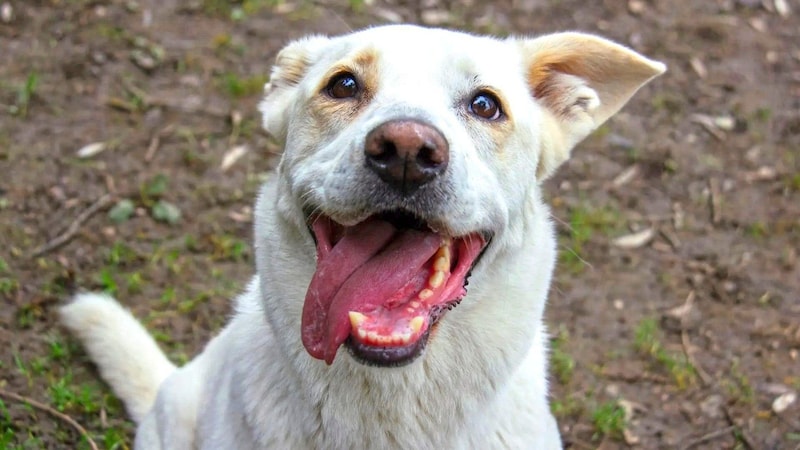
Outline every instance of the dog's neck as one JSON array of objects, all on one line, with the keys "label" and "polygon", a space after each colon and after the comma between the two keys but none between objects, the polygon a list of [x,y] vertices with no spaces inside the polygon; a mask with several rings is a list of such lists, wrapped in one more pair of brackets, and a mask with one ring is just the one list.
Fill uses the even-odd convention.
[{"label": "dog's neck", "polygon": [[[245,399],[246,417],[266,417],[266,411],[281,411],[295,426],[280,432],[295,434],[289,440],[308,448],[426,448],[439,438],[445,439],[434,444],[447,448],[469,447],[469,442],[475,437],[491,431],[491,416],[497,403],[504,395],[509,374],[498,365],[474,363],[490,355],[466,354],[460,360],[438,354],[437,347],[433,346],[413,364],[399,368],[380,368],[361,365],[342,349],[331,367],[310,357],[297,340],[297,350],[286,355],[275,346],[256,341],[249,342],[248,357],[255,362],[243,368],[234,378],[253,380],[263,379],[280,380],[274,384],[242,383],[233,389],[241,389],[240,398]],[[265,341],[275,342],[274,327],[254,309],[249,317],[237,316],[237,320],[247,320],[256,327]],[[265,449],[273,446],[272,436],[267,430],[252,430]],[[465,336],[440,336],[439,339],[461,339]],[[464,348],[474,348],[474,343],[464,339]],[[387,429],[404,431],[399,435],[387,434]],[[263,355],[264,349],[271,349],[269,355]]]}]

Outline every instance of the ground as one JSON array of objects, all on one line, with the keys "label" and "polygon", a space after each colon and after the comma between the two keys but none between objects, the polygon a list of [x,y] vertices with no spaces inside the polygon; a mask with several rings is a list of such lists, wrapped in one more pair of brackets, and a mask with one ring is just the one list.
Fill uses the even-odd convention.
[{"label": "ground", "polygon": [[701,448],[800,449],[800,402],[791,400],[800,388],[800,5],[792,0],[623,1],[531,0],[484,2],[473,0],[316,0],[127,0],[0,0],[0,301],[0,448],[91,448],[130,448],[133,426],[78,344],[58,327],[55,308],[77,288],[110,291],[139,316],[175,361],[186,362],[227,321],[230,299],[252,273],[251,206],[259,182],[268,177],[278,157],[277,145],[260,130],[256,105],[276,51],[289,40],[310,33],[343,33],[369,24],[408,21],[503,35],[573,29],[600,33],[668,64],[669,72],[641,91],[622,112],[577,148],[573,157],[545,187],[559,231],[560,257],[547,315],[552,340],[552,401],[567,448]]}]

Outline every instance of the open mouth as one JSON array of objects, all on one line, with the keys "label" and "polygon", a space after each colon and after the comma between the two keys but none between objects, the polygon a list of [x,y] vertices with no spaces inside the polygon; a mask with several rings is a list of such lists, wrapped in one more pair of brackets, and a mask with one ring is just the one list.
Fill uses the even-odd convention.
[{"label": "open mouth", "polygon": [[370,365],[395,366],[411,363],[424,349],[432,326],[465,295],[468,276],[489,241],[489,235],[478,232],[459,237],[448,237],[434,231],[423,221],[403,211],[393,211],[373,216],[355,226],[345,227],[324,216],[312,216],[309,222],[317,250],[317,267],[306,294],[302,318],[302,342],[310,355],[331,365],[340,346],[345,343],[355,358]]}]

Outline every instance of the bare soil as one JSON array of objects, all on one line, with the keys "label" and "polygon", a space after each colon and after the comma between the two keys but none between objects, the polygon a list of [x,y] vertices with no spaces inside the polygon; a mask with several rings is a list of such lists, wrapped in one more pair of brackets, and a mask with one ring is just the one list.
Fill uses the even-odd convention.
[{"label": "bare soil", "polygon": [[[89,441],[67,418],[82,426],[99,448],[130,448],[133,426],[79,346],[57,326],[55,310],[76,288],[108,290],[136,313],[178,363],[190,359],[227,320],[230,300],[252,273],[251,206],[258,184],[275,164],[278,148],[260,129],[256,105],[275,53],[289,40],[311,32],[338,34],[370,24],[405,21],[505,35],[577,29],[606,35],[669,65],[668,73],[641,91],[620,114],[578,147],[573,158],[545,187],[559,230],[561,257],[549,303],[548,320],[553,336],[553,405],[568,448],[627,448],[800,449],[800,401],[790,401],[800,387],[800,4],[795,0],[620,1],[534,0],[484,2],[473,0],[384,1],[150,0],[0,0],[0,301],[0,448],[90,448]],[[247,151],[233,163],[231,155],[242,145]],[[80,151],[103,150],[81,158]]]}]

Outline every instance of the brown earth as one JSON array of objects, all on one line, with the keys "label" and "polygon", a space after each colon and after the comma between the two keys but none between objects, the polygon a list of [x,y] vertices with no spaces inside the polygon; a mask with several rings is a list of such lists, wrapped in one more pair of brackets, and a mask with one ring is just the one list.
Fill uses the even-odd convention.
[{"label": "brown earth", "polygon": [[[800,107],[800,4],[792,0],[623,1],[531,0],[484,2],[473,0],[382,1],[156,0],[0,0],[0,337],[0,448],[90,448],[68,418],[82,425],[100,448],[129,448],[133,427],[78,345],[57,327],[54,308],[76,288],[103,289],[113,293],[142,319],[176,361],[186,361],[226,322],[229,301],[252,272],[250,205],[259,182],[275,163],[277,148],[260,130],[255,107],[276,51],[290,39],[309,33],[340,33],[369,24],[401,20],[501,34],[578,29],[609,36],[669,65],[669,73],[642,90],[620,114],[576,149],[574,158],[546,185],[563,249],[547,313],[553,337],[553,404],[568,448],[701,448],[800,449],[800,401],[774,408],[800,389]],[[249,150],[228,168],[220,168],[224,158],[239,145]],[[103,143],[102,152],[81,159],[76,152],[92,143]]]}]

